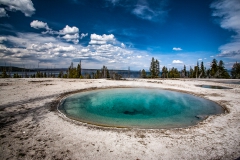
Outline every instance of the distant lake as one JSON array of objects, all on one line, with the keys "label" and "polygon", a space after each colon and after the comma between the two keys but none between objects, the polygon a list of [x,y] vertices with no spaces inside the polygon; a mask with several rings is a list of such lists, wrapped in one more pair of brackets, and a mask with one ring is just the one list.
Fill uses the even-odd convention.
[{"label": "distant lake", "polygon": [[[23,77],[24,78],[27,76],[25,75],[30,76],[36,74],[38,72],[46,73],[48,75],[46,76],[54,75],[56,78],[61,71],[65,74],[68,69],[66,68],[47,69],[41,68],[43,69],[38,68],[40,69],[29,70],[14,72],[7,72],[7,74],[11,74],[11,76],[12,78],[14,74],[17,74]],[[110,74],[115,73],[119,74],[123,77],[121,78],[140,78],[141,76],[140,69],[139,71],[117,70],[109,70],[109,72]],[[88,74],[92,75],[92,73],[96,73],[97,71],[98,70],[100,71],[100,69],[83,69],[81,71],[83,76],[84,75]],[[146,72],[146,74],[150,74],[150,72]],[[0,73],[2,73],[1,70]]]}]

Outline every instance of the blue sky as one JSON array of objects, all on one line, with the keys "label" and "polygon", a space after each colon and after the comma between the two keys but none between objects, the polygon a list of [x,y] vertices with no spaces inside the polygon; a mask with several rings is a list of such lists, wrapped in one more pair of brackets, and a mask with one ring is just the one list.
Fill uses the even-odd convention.
[{"label": "blue sky", "polygon": [[169,68],[176,67],[181,70],[185,64],[187,68],[203,61],[206,67],[208,68],[213,58],[224,61],[226,68],[230,69],[235,62],[240,60],[240,0],[130,0],[11,0],[0,0],[0,65],[6,65],[24,66],[30,68],[37,67],[39,62],[40,67],[57,68],[68,67],[72,61],[76,64],[81,58],[83,68],[101,68],[104,64],[110,69],[127,69],[129,66],[132,70],[149,69],[150,62],[152,57],[157,58],[160,62],[161,67],[166,66]]}]

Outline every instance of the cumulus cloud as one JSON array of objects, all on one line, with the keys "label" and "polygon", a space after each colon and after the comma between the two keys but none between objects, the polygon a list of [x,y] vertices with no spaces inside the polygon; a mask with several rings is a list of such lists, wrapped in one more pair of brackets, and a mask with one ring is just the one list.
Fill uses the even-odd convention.
[{"label": "cumulus cloud", "polygon": [[110,43],[114,43],[115,41],[114,35],[112,34],[108,35],[104,34],[102,35],[98,35],[94,33],[95,34],[91,34],[90,39],[91,39],[89,43],[89,44],[94,45],[102,45]]},{"label": "cumulus cloud", "polygon": [[71,27],[67,25],[66,26],[66,27],[59,31],[59,34],[65,35],[68,34],[74,34],[79,33],[79,29],[76,27],[75,26]]},{"label": "cumulus cloud", "polygon": [[173,50],[176,51],[181,51],[183,49],[179,48],[173,47]]},{"label": "cumulus cloud", "polygon": [[5,37],[0,36],[0,43],[3,43],[3,41],[7,41],[7,38]]},{"label": "cumulus cloud", "polygon": [[81,52],[88,52],[90,50],[88,48],[85,48],[81,49]]},{"label": "cumulus cloud", "polygon": [[238,0],[230,0],[232,1],[226,0],[218,0],[211,4],[211,6],[210,6],[213,10],[212,16],[217,17],[219,18],[220,22],[220,26],[225,29],[233,31],[236,33],[233,37],[232,35],[232,41],[226,44],[219,47],[220,52],[222,52],[217,56],[226,57],[233,57],[237,58],[237,56],[240,60],[240,51],[239,53],[240,47],[240,20],[239,22],[240,16],[240,1]]},{"label": "cumulus cloud", "polygon": [[4,8],[0,8],[0,17],[8,17],[8,16]]},{"label": "cumulus cloud", "polygon": [[75,44],[78,44],[79,40],[79,29],[76,27],[75,26],[71,27],[67,25],[65,25],[67,26],[58,32],[60,33],[58,34],[63,35],[62,38],[69,42],[70,41],[71,41]]},{"label": "cumulus cloud", "polygon": [[69,34],[64,35],[62,38],[69,42],[70,41],[71,41],[75,44],[76,44],[80,41],[78,40],[79,38],[79,34],[77,33],[73,35]]},{"label": "cumulus cloud", "polygon": [[50,29],[48,26],[48,24],[41,21],[35,20],[31,22],[30,25],[32,27],[36,29],[40,29],[40,28],[48,30]]},{"label": "cumulus cloud", "polygon": [[69,46],[62,46],[58,45],[52,50],[56,52],[62,52],[60,53],[65,52],[75,51],[77,49],[71,45]]},{"label": "cumulus cloud", "polygon": [[198,61],[202,61],[202,59],[198,59]]},{"label": "cumulus cloud", "polygon": [[[76,45],[71,45],[68,43],[61,40],[61,39],[48,34],[26,33],[21,33],[17,32],[16,36],[8,35],[0,38],[3,43],[6,39],[9,42],[6,44],[0,44],[0,58],[6,62],[11,61],[11,63],[19,62],[20,64],[24,61],[32,62],[32,64],[36,64],[36,61],[42,63],[41,67],[42,66],[48,67],[48,65],[57,64],[56,68],[57,67],[67,67],[72,61],[81,59],[85,62],[84,67],[89,68],[99,68],[106,64],[109,68],[118,69],[124,69],[123,66],[127,66],[131,65],[134,68],[141,68],[147,65],[146,62],[146,52],[131,49],[121,48],[121,42],[115,43],[108,43],[112,41],[117,41],[113,35],[93,35],[91,39],[98,41],[103,41],[107,43],[100,45],[89,44],[88,46]],[[148,58],[150,62],[150,57]]]},{"label": "cumulus cloud", "polygon": [[172,63],[177,64],[182,64],[183,62],[184,61],[177,60],[173,60]]},{"label": "cumulus cloud", "polygon": [[[67,25],[66,26],[66,27],[59,31],[55,31],[49,28],[48,24],[44,22],[36,20],[35,20],[30,23],[30,26],[36,29],[41,29],[39,28],[46,29],[46,31],[41,33],[46,34],[54,34],[52,35],[56,34],[60,36],[59,37],[67,41],[68,42],[73,42],[74,44],[78,44],[79,40],[79,29],[76,27],[75,26],[71,27]],[[82,32],[81,39],[89,34],[85,33],[87,34],[83,34]]]},{"label": "cumulus cloud", "polygon": [[[70,59],[77,56],[80,50],[73,46],[66,43],[61,42],[59,39],[49,36],[43,35],[45,34],[25,33],[17,33],[17,36],[6,36],[6,38],[9,44],[11,44],[11,48],[5,45],[1,45],[0,47],[1,59],[8,60],[9,58],[11,62],[22,60],[34,61],[45,62],[50,62],[48,61],[54,62],[65,63],[62,61],[62,57]],[[70,61],[72,60],[67,60]]]},{"label": "cumulus cloud", "polygon": [[0,0],[0,5],[5,5],[7,8],[7,10],[12,11],[21,11],[25,16],[30,17],[35,13],[35,7],[34,9],[33,4],[31,0]]}]

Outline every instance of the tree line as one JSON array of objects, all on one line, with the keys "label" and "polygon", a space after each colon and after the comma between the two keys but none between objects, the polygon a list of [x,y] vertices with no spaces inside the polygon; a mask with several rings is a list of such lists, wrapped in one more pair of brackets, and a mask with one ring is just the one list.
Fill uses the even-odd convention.
[{"label": "tree line", "polygon": [[[199,61],[193,68],[191,67],[187,70],[185,65],[184,65],[182,70],[178,70],[177,68],[171,67],[173,68],[168,68],[164,65],[161,70],[160,68],[160,62],[156,59],[153,57],[150,63],[149,74],[147,74],[147,73],[144,69],[140,71],[140,77],[143,78],[227,78],[240,79],[240,63],[237,63],[237,62],[233,64],[231,72],[231,77],[225,68],[224,63],[221,59],[219,62],[215,59],[212,60],[209,70],[208,68],[207,70],[202,61],[199,65]],[[56,77],[55,74],[37,71],[37,72],[31,75],[27,75],[26,71],[24,77],[27,78],[45,78],[49,77],[56,78],[54,77],[63,78],[77,78],[92,79],[107,78],[119,80],[123,76],[117,73],[113,72],[110,73],[107,67],[105,66],[95,72],[82,74],[81,69],[81,60],[80,63],[75,68],[71,62],[70,68],[69,66],[66,72],[60,71],[59,73]],[[2,78],[21,78],[24,76],[17,73],[15,73],[12,77],[11,74],[7,72],[6,67],[5,69],[2,69],[2,73],[0,76]]]},{"label": "tree line", "polygon": [[212,61],[209,69],[206,69],[203,62],[201,62],[200,66],[198,61],[196,65],[193,69],[190,65],[190,68],[187,72],[186,66],[184,65],[182,70],[178,70],[177,68],[171,67],[173,68],[168,68],[164,65],[161,70],[161,75],[160,72],[160,65],[158,60],[153,57],[150,63],[150,67],[149,69],[150,73],[151,74],[147,75],[145,70],[143,69],[141,72],[141,78],[222,78],[226,79],[231,78],[236,79],[240,79],[240,63],[234,63],[233,67],[232,65],[231,76],[229,74],[226,69],[224,65],[224,63],[221,59],[219,62],[215,59],[212,60]]}]

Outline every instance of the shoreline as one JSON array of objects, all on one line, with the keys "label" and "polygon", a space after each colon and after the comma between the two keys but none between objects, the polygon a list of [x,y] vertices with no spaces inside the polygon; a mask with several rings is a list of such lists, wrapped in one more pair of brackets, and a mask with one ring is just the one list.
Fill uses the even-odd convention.
[{"label": "shoreline", "polygon": [[[120,88],[143,88],[143,87],[139,87],[123,86],[120,87],[116,86],[117,87],[92,88],[88,88],[65,93],[61,94],[61,96],[56,99],[53,103],[56,107],[54,110],[58,110],[57,111],[63,119],[65,119],[68,121],[74,121],[72,122],[78,125],[86,125],[92,128],[99,129],[103,128],[104,129],[112,130],[119,129],[125,129],[132,130],[130,129],[145,130],[161,130],[184,129],[188,129],[192,127],[199,127],[198,125],[205,121],[208,118],[212,116],[218,116],[222,115],[227,114],[230,112],[228,108],[226,106],[219,104],[219,103],[203,97],[202,95],[198,95],[191,92],[186,92],[179,90],[169,89],[165,89],[159,88],[157,89],[164,90],[168,90],[193,95],[193,96],[205,99],[217,104],[223,109],[223,113],[205,116],[203,119],[196,124],[188,126],[183,127],[163,128],[144,128],[120,126],[114,126],[102,124],[94,123],[78,120],[77,118],[69,117],[59,109],[60,104],[61,106],[62,100],[63,100],[69,96],[79,93],[84,92],[99,90],[111,89]],[[149,87],[144,87],[145,88],[151,89],[155,89],[157,88]],[[56,102],[57,100],[57,104],[56,106]]]},{"label": "shoreline", "polygon": [[[213,80],[177,79],[129,79],[118,81],[99,79],[87,80],[89,79],[68,79],[48,78],[34,79],[29,78],[27,79],[0,79],[0,138],[0,159],[38,159],[109,159],[113,158],[120,159],[221,159],[235,159],[240,157],[240,102],[239,97],[240,89],[240,85],[215,82]],[[80,125],[70,119],[69,120],[63,117],[54,109],[63,95],[67,93],[71,93],[84,90],[102,88],[116,88],[116,86],[121,87],[126,86],[172,90],[193,95],[213,101],[221,106],[225,106],[229,112],[218,115],[211,116],[196,125],[185,128],[163,129],[145,129],[129,128],[123,129],[116,128],[110,129],[102,127],[99,128],[85,124]],[[212,89],[197,87],[194,85],[204,85],[219,85],[225,87],[230,87],[234,89]]]}]

